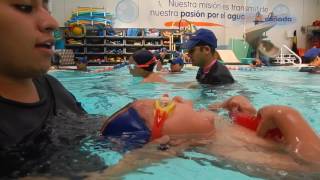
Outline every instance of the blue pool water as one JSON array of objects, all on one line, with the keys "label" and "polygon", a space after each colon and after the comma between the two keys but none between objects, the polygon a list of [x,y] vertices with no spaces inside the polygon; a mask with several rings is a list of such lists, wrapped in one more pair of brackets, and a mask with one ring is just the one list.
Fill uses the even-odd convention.
[{"label": "blue pool water", "polygon": [[[309,122],[316,132],[320,133],[320,123],[319,119],[320,115],[320,83],[319,85],[320,76],[306,73],[298,72],[298,68],[292,67],[274,67],[251,71],[231,71],[238,83],[219,87],[205,86],[189,89],[181,85],[181,82],[185,82],[195,81],[196,68],[185,69],[183,74],[166,75],[165,78],[171,82],[180,82],[177,84],[172,83],[168,84],[140,84],[141,79],[131,76],[126,68],[120,69],[110,72],[96,74],[80,72],[66,71],[58,71],[50,73],[61,81],[67,89],[71,91],[83,105],[86,110],[92,114],[100,114],[109,116],[128,103],[135,99],[159,97],[162,93],[167,93],[173,96],[179,95],[185,98],[193,100],[196,108],[203,108],[212,103],[222,101],[234,95],[243,95],[248,97],[257,108],[272,104],[288,105],[298,109]],[[125,179],[160,179],[164,177],[167,179],[223,179],[227,178],[246,179],[258,179],[247,176],[239,172],[212,165],[203,159],[210,161],[211,156],[190,152],[186,152],[183,158],[178,158],[169,159],[162,163],[148,167],[143,169],[143,173],[134,172],[125,176]],[[108,165],[116,164],[121,157],[119,153],[107,151],[100,154]],[[200,163],[194,159],[202,159],[203,162]]]}]

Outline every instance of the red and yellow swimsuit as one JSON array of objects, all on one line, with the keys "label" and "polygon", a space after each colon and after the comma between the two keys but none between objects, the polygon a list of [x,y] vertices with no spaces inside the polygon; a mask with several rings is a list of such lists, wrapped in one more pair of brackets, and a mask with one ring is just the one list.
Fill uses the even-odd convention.
[{"label": "red and yellow swimsuit", "polygon": [[174,110],[175,106],[175,104],[172,100],[167,106],[163,107],[161,107],[160,102],[161,101],[157,100],[156,99],[155,104],[154,121],[152,129],[152,133],[151,140],[153,140],[161,137],[162,136],[162,132],[164,124],[170,113]]}]

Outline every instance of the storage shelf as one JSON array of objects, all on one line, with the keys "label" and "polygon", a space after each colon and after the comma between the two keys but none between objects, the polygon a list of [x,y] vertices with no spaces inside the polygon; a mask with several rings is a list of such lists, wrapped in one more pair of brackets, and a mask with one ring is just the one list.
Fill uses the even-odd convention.
[{"label": "storage shelf", "polygon": [[86,45],[82,44],[67,44],[64,46],[69,47],[84,47]]},{"label": "storage shelf", "polygon": [[136,44],[125,44],[125,47],[142,47],[145,46],[141,44],[137,45],[139,44],[134,45]]},{"label": "storage shelf", "polygon": [[[157,40],[166,39],[166,37],[162,36],[153,37],[151,36],[143,36],[144,39],[149,40]],[[168,37],[168,39],[169,39],[169,38]]]},{"label": "storage shelf", "polygon": [[110,39],[124,39],[124,36],[106,36],[103,38]]},{"label": "storage shelf", "polygon": [[[79,37],[71,36],[65,38],[67,43],[67,40],[72,39],[76,39],[83,44],[66,44],[65,48],[75,51],[81,51],[79,52],[75,52],[75,56],[79,56],[87,58],[88,60],[93,59],[113,57],[119,57],[122,59],[127,60],[129,56],[133,55],[133,52],[141,48],[154,49],[156,50],[165,47],[169,48],[169,44],[162,44],[169,39],[169,37],[163,36],[145,36],[144,31],[142,31],[142,36],[112,36],[106,35],[108,31],[104,30],[103,36],[97,36],[98,34],[87,35]],[[121,34],[126,34],[127,29],[116,29],[115,28],[116,32],[121,32]],[[113,52],[117,52],[121,49],[122,53],[110,53]],[[177,43],[176,47],[181,47]],[[133,44],[138,42],[142,44]],[[116,44],[111,44],[114,42]],[[97,64],[96,62],[93,63]],[[89,63],[92,64],[92,62]]]},{"label": "storage shelf", "polygon": [[86,44],[86,46],[91,47],[103,47],[107,45],[103,44]]},{"label": "storage shelf", "polygon": [[147,47],[164,47],[164,45],[154,45],[150,44],[146,44],[142,46]]},{"label": "storage shelf", "polygon": [[140,40],[145,38],[142,36],[126,36],[123,38],[130,40],[130,39],[133,40],[138,40],[139,39]]},{"label": "storage shelf", "polygon": [[105,44],[105,46],[110,47],[124,47],[124,44]]},{"label": "storage shelf", "polygon": [[88,52],[84,54],[88,55],[105,55],[107,53],[101,52]]},{"label": "storage shelf", "polygon": [[118,54],[120,53],[105,53],[105,55],[116,55],[120,56],[124,54],[122,53]]},{"label": "storage shelf", "polygon": [[75,52],[74,55],[86,55],[86,53],[83,53]]},{"label": "storage shelf", "polygon": [[69,39],[81,39],[86,38],[84,36],[78,37],[80,36],[67,36],[64,38]]},{"label": "storage shelf", "polygon": [[104,36],[85,36],[85,38],[104,38]]},{"label": "storage shelf", "polygon": [[320,32],[320,26],[307,26],[307,31],[310,32],[315,32],[313,31],[317,32]]}]

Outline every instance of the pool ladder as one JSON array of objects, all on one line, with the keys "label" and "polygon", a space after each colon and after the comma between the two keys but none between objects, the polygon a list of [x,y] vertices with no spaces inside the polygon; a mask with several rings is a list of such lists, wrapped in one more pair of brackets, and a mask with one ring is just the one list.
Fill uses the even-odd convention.
[{"label": "pool ladder", "polygon": [[[302,60],[301,57],[300,57],[287,46],[286,45],[282,45],[281,49],[280,50],[280,55],[275,58],[276,61],[274,62],[277,64],[287,64],[300,65],[302,64]],[[284,54],[284,50],[285,48],[288,52],[289,50],[289,54]],[[300,63],[296,63],[296,60],[300,61],[298,62]]]}]

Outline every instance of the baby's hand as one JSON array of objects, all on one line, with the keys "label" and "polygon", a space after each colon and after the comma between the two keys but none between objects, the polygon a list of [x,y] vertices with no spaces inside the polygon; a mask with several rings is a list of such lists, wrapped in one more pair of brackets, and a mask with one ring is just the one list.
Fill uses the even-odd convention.
[{"label": "baby's hand", "polygon": [[257,114],[255,109],[251,104],[250,102],[246,97],[242,96],[234,96],[228,99],[228,100],[224,102],[223,107],[224,108],[231,112],[238,112],[247,113],[253,115]]},{"label": "baby's hand", "polygon": [[161,137],[156,139],[151,142],[151,143],[156,144],[165,144],[169,143],[170,139],[171,138],[167,135],[163,135],[165,136],[161,136]]},{"label": "baby's hand", "polygon": [[258,116],[262,117],[261,118],[261,120],[256,132],[258,136],[263,137],[265,137],[268,131],[272,129],[278,128],[274,121],[273,122],[273,118],[270,118],[265,115],[271,115],[271,109],[268,107],[262,107],[258,112]]},{"label": "baby's hand", "polygon": [[223,108],[223,103],[219,102],[220,103],[215,103],[208,106],[208,109],[212,111],[216,111],[222,108]]},{"label": "baby's hand", "polygon": [[258,113],[258,117],[262,117],[258,119],[260,119],[260,122],[256,132],[258,136],[274,140],[274,141],[282,143],[285,140],[281,132],[280,128],[275,121],[275,119],[271,117],[268,117],[268,114],[273,114],[275,113],[271,112],[275,110],[271,107],[263,107],[265,108],[261,108]]}]

